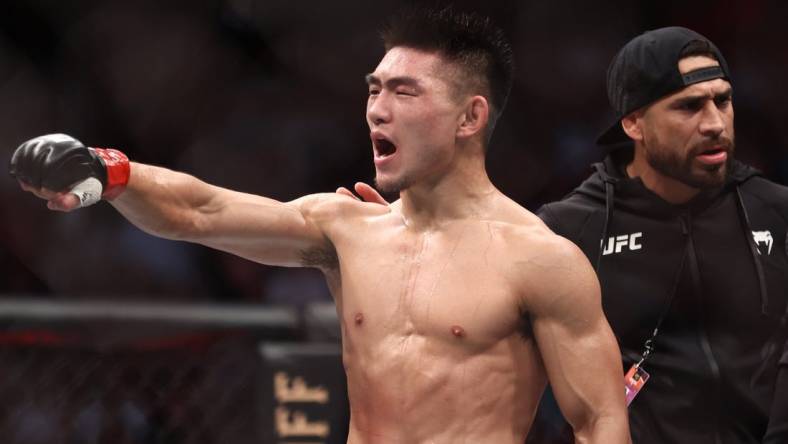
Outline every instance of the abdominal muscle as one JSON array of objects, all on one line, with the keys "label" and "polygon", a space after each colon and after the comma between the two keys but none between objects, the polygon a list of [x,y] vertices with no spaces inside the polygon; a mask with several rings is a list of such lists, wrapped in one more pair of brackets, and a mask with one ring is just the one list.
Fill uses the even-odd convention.
[{"label": "abdominal muscle", "polygon": [[345,360],[351,409],[349,444],[390,443],[523,443],[546,382],[544,372],[532,339],[513,335],[486,349],[469,353],[469,348],[446,343],[443,339],[429,338],[414,334],[409,336],[387,337],[363,355],[345,347]]}]

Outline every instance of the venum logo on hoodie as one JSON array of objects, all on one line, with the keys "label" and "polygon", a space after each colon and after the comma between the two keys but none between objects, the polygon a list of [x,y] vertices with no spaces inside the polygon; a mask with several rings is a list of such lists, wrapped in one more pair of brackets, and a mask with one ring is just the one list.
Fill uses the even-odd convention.
[{"label": "venum logo on hoodie", "polygon": [[604,256],[611,254],[620,253],[626,249],[630,251],[640,250],[642,246],[639,241],[643,234],[642,232],[636,232],[636,233],[614,236],[607,239],[607,242],[601,241],[602,245],[604,248],[602,254]]},{"label": "venum logo on hoodie", "polygon": [[772,249],[773,243],[773,239],[772,235],[770,231],[766,230],[767,231],[752,231],[754,241],[757,248],[758,254],[763,254],[763,250],[765,249],[766,255],[770,255]]}]

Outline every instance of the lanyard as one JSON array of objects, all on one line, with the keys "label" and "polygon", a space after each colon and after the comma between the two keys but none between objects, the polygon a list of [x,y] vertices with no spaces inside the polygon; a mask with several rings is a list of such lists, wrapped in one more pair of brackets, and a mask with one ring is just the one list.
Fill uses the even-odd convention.
[{"label": "lanyard", "polygon": [[674,277],[670,294],[661,314],[651,335],[644,343],[644,351],[642,352],[640,360],[635,365],[635,367],[639,367],[647,360],[654,350],[654,342],[659,333],[659,329],[667,316],[671,308],[677,292],[679,283],[686,259],[689,254],[690,240],[687,238],[687,243],[677,270]]}]

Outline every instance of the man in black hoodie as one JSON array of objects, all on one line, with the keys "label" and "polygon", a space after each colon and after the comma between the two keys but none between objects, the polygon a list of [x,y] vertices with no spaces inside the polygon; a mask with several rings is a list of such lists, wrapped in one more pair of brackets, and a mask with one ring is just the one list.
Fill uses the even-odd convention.
[{"label": "man in black hoodie", "polygon": [[733,160],[734,140],[732,86],[726,61],[716,46],[704,37],[686,28],[669,27],[643,33],[626,44],[609,65],[607,86],[609,99],[619,118],[597,143],[611,148],[605,161],[594,166],[596,172],[563,200],[543,206],[538,213],[554,232],[575,242],[595,265],[602,287],[604,311],[620,343],[625,370],[632,378],[628,393],[633,443],[760,443],[766,431],[774,393],[777,365],[782,345],[781,319],[785,314],[788,283],[788,259],[786,255],[786,231],[788,227],[788,188],[767,181],[754,169]]}]

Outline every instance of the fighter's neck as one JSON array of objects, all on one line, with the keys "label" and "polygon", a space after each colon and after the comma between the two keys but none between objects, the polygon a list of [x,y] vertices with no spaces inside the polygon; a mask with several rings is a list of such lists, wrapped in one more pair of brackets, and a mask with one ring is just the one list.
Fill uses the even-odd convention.
[{"label": "fighter's neck", "polygon": [[494,196],[499,192],[491,182],[484,168],[473,172],[456,173],[432,183],[423,182],[410,187],[400,193],[401,203],[401,211],[404,222],[410,229],[423,230],[438,229],[447,222],[474,217],[483,217],[490,210]]}]

